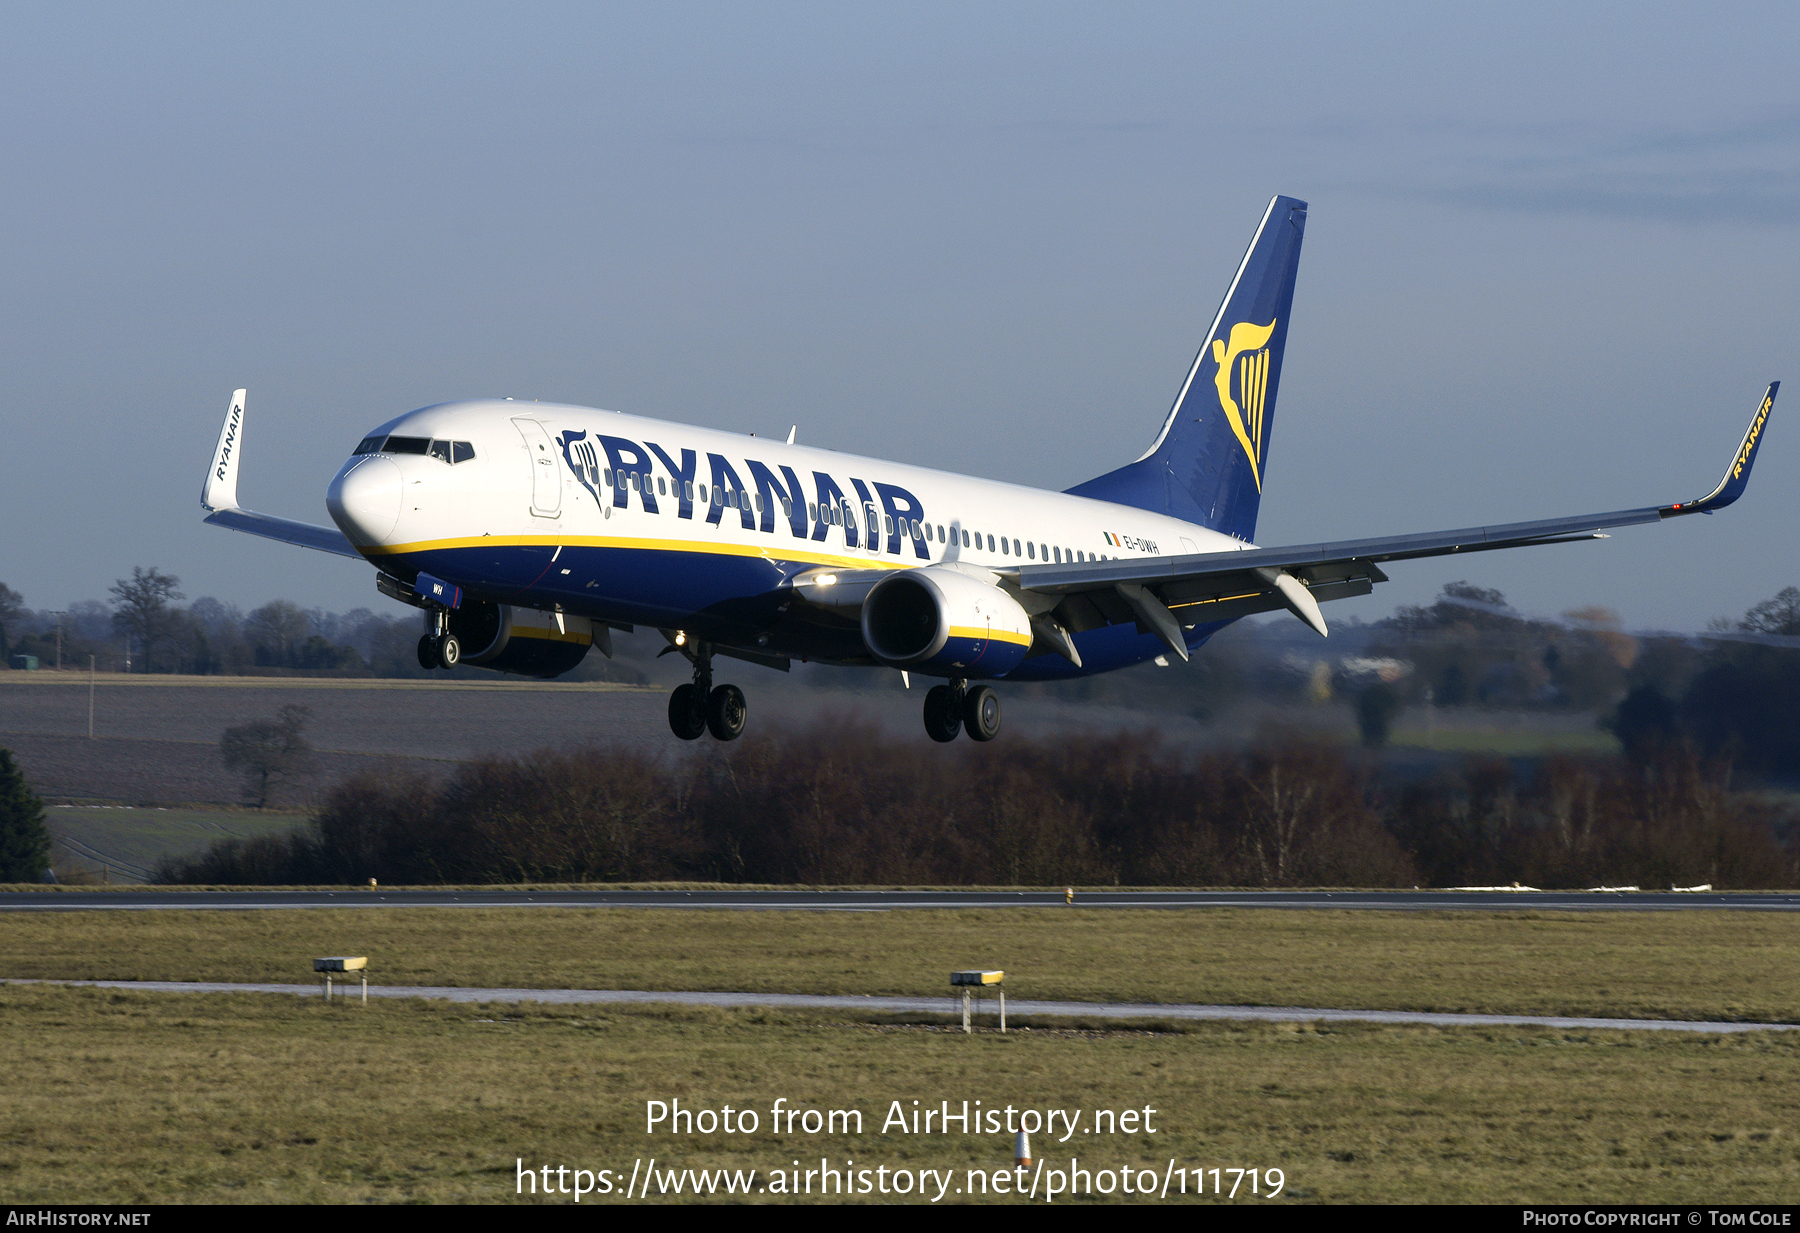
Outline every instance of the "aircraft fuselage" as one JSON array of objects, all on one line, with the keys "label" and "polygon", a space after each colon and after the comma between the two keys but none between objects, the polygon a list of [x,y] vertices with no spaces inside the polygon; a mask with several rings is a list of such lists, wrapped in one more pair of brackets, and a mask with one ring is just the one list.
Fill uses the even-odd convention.
[{"label": "aircraft fuselage", "polygon": [[[1236,550],[1251,545],[1200,526],[1127,506],[798,445],[569,405],[487,400],[442,404],[412,412],[375,428],[331,483],[327,508],[352,544],[383,571],[408,578],[419,571],[455,584],[474,598],[611,622],[678,630],[702,639],[802,660],[867,664],[872,662],[857,622],[795,599],[792,580],[810,570],[896,570],[959,562],[1006,576],[1022,566]],[[979,655],[954,675],[1040,679],[1106,671],[1155,658],[1165,650],[1157,638],[1126,624],[1075,635],[1082,666],[1056,654],[991,661],[1002,671],[985,671]],[[1184,632],[1195,648],[1218,626],[1210,623]],[[1030,644],[1029,631],[996,631],[996,636]]]}]

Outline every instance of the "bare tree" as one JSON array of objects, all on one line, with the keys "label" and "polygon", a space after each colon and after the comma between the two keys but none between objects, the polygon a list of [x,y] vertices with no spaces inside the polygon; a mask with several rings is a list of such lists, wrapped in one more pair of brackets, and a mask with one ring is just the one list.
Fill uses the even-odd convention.
[{"label": "bare tree", "polygon": [[245,637],[260,649],[259,662],[266,662],[266,666],[295,667],[295,648],[306,639],[310,623],[307,614],[294,603],[284,600],[275,600],[251,612],[245,620],[243,627]]},{"label": "bare tree", "polygon": [[1749,632],[1790,636],[1800,634],[1800,589],[1789,587],[1784,589],[1773,598],[1753,606],[1737,624],[1738,629]]},{"label": "bare tree", "polygon": [[135,639],[142,648],[145,672],[152,671],[158,646],[168,640],[178,627],[169,606],[171,601],[185,598],[176,588],[180,580],[175,576],[161,574],[154,565],[148,571],[134,566],[132,580],[118,579],[108,592],[119,604],[113,616],[115,630],[129,639]]},{"label": "bare tree", "polygon": [[226,730],[221,737],[220,752],[227,768],[244,772],[246,793],[255,797],[257,808],[265,808],[272,788],[293,781],[309,767],[311,748],[301,735],[311,712],[308,707],[290,704],[282,707],[276,720],[259,720]]}]

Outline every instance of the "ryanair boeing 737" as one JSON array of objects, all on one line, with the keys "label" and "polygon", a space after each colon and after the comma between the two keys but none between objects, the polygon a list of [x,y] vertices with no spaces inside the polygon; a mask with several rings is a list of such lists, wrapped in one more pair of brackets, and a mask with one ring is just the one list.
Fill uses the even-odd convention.
[{"label": "ryanair boeing 737", "polygon": [[886,667],[943,679],[924,698],[924,725],[934,741],[991,740],[1000,728],[1000,700],[988,681],[1076,677],[1192,652],[1231,620],[1284,608],[1325,636],[1321,602],[1369,594],[1392,560],[1599,538],[1601,529],[1721,509],[1743,493],[1779,383],[1769,385],[1720,485],[1696,501],[1589,515],[1352,541],[1261,548],[1253,542],[1307,210],[1306,203],[1279,195],[1269,203],[1210,330],[1154,440],[1139,459],[1059,494],[787,443],[574,406],[477,399],[414,410],[369,431],[331,483],[325,500],[336,530],[243,510],[236,499],[247,391],[235,391],[201,495],[210,523],[369,562],[381,592],[425,611],[420,664],[448,668],[460,662],[547,679],[572,669],[594,645],[611,655],[611,631],[653,626],[692,664],[693,680],[672,692],[668,720],[677,737],[733,740],[744,730],[747,704],[739,687],[713,682],[716,655],[786,670],[792,660]]}]

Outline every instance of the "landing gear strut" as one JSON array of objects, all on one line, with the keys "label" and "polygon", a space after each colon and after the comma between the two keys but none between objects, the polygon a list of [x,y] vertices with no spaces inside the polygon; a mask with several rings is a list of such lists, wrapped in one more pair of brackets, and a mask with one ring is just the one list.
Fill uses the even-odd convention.
[{"label": "landing gear strut", "polygon": [[719,741],[735,740],[744,731],[747,719],[747,704],[742,690],[734,685],[712,686],[711,646],[698,642],[690,654],[694,665],[693,682],[679,686],[671,694],[668,711],[671,730],[681,740],[695,740],[708,730]]},{"label": "landing gear strut", "polygon": [[969,690],[967,680],[954,679],[949,684],[935,687],[928,691],[924,706],[924,720],[927,733],[935,742],[946,743],[955,740],[959,729],[967,732],[970,738],[977,741],[993,740],[1000,730],[1000,704],[998,694],[990,687],[982,685]]}]

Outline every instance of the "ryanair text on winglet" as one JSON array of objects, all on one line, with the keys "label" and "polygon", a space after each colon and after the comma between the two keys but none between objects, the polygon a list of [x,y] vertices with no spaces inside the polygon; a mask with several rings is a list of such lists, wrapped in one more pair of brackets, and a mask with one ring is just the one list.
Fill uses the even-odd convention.
[{"label": "ryanair text on winglet", "polygon": [[1732,472],[1734,478],[1739,478],[1748,464],[1750,456],[1754,451],[1767,416],[1772,406],[1772,395],[1765,397],[1733,465]]}]

